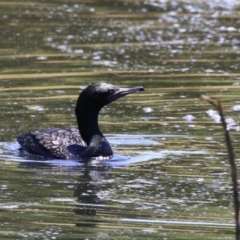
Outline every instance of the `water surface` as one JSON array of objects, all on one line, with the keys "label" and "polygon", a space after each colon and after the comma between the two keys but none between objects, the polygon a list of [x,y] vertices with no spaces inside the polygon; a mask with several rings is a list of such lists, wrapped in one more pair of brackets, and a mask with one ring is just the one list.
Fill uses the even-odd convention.
[{"label": "water surface", "polygon": [[[1,190],[0,239],[172,239],[234,239],[234,216],[229,168],[219,117],[208,103],[200,99],[201,93],[221,97],[236,150],[236,157],[240,154],[238,147],[239,139],[239,52],[239,12],[240,6],[238,1],[148,1],[43,1],[39,2],[23,1],[12,2],[0,0],[0,101],[0,119],[0,184]],[[16,138],[19,133],[53,127],[76,126],[74,109],[78,93],[90,83],[101,81],[124,86],[142,85],[146,91],[120,99],[101,110],[99,119],[101,129],[111,144],[116,155],[115,161],[85,165],[72,161],[67,163],[63,161],[43,162],[26,161],[18,156]]]}]

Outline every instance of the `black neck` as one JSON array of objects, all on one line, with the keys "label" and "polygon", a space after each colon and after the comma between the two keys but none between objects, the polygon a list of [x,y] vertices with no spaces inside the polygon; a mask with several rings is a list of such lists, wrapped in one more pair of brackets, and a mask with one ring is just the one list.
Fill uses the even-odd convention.
[{"label": "black neck", "polygon": [[87,145],[87,149],[79,155],[82,158],[89,158],[94,157],[105,156],[110,157],[113,153],[110,145],[101,132],[98,125],[98,116],[99,112],[100,111],[95,108],[83,108],[82,109],[80,105],[77,105],[76,110],[76,115],[80,134],[82,138],[86,143]]},{"label": "black neck", "polygon": [[113,153],[110,145],[106,139],[101,132],[98,125],[98,116],[101,109],[104,104],[101,102],[95,101],[91,101],[92,99],[88,97],[86,92],[82,92],[79,97],[77,103],[76,107],[75,112],[77,119],[78,124],[79,132],[82,138],[87,144],[87,149],[78,156],[81,158],[86,158],[97,157],[101,156],[106,157],[113,155]]},{"label": "black neck", "polygon": [[103,137],[103,135],[100,130],[98,124],[98,118],[99,110],[93,108],[87,107],[81,108],[81,106],[79,104],[76,109],[76,114],[78,125],[79,131],[81,136],[88,146],[89,146],[90,143],[94,135],[97,135]]}]

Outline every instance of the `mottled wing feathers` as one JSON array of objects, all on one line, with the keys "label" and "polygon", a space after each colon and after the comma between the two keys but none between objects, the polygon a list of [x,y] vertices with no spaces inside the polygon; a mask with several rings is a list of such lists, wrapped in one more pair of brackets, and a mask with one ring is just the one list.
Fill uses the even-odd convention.
[{"label": "mottled wing feathers", "polygon": [[47,129],[40,132],[38,131],[28,133],[19,135],[17,139],[22,148],[22,150],[33,154],[42,156],[46,158],[67,159],[74,158],[86,149],[86,145],[80,136],[78,129],[74,128],[66,128],[62,129],[58,128],[54,128],[50,129]]}]

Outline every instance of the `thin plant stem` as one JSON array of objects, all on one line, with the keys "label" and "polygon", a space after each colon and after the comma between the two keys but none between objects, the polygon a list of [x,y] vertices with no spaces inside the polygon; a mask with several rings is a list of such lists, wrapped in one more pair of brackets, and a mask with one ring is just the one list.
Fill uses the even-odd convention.
[{"label": "thin plant stem", "polygon": [[225,139],[227,147],[229,157],[229,161],[231,169],[231,175],[233,187],[233,195],[235,212],[236,232],[236,240],[240,240],[240,233],[239,204],[238,184],[237,179],[237,169],[236,165],[235,158],[234,150],[229,132],[227,128],[227,126],[224,115],[222,105],[220,99],[217,99],[217,101],[214,101],[211,97],[204,95],[200,96],[205,100],[206,100],[215,107],[219,114],[221,119],[222,126],[224,131]]}]

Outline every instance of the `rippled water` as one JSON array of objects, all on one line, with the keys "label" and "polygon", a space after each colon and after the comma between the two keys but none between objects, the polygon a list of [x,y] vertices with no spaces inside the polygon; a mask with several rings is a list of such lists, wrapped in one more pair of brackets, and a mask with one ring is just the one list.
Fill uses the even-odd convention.
[{"label": "rippled water", "polygon": [[[239,88],[240,80],[239,69],[240,49],[239,16],[240,6],[239,1],[156,1],[44,1],[0,1],[0,100],[0,161],[0,184],[1,192],[0,239],[190,239],[234,239],[234,216],[229,168],[219,117],[208,103],[200,99],[201,94],[221,97],[234,143],[236,156],[239,156]],[[90,163],[86,165],[73,161],[53,161],[47,162],[27,161],[18,155],[16,137],[19,133],[53,127],[76,126],[74,108],[79,92],[90,83],[100,81],[125,86],[143,85],[145,91],[121,99],[104,108],[99,117],[101,129],[113,147],[115,154],[114,160],[103,164]]]}]

